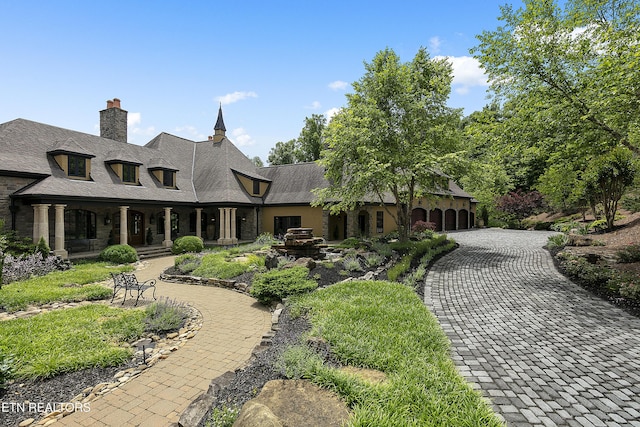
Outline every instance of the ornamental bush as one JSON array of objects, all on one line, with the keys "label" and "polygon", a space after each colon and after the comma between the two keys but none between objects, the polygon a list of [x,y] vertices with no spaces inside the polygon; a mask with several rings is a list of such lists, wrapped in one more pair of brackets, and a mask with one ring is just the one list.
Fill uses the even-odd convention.
[{"label": "ornamental bush", "polygon": [[21,280],[27,279],[33,276],[43,276],[53,271],[66,269],[69,266],[55,256],[45,256],[44,258],[40,252],[15,256],[8,254],[5,256],[4,261],[0,267],[2,270],[0,277],[2,283],[6,284]]},{"label": "ornamental bush", "polygon": [[113,245],[106,248],[101,252],[99,257],[101,260],[116,264],[121,264],[137,262],[138,258],[137,251],[131,246],[127,245],[117,244],[118,245]]},{"label": "ornamental bush", "polygon": [[163,301],[154,302],[145,308],[145,330],[154,333],[164,333],[178,330],[184,325],[186,320],[189,316],[189,311],[187,306],[174,300],[166,299]]},{"label": "ornamental bush", "polygon": [[196,236],[183,236],[176,239],[172,247],[172,253],[176,254],[180,254],[190,252],[201,252],[204,248],[204,244],[202,239]]},{"label": "ornamental bush", "polygon": [[254,276],[253,283],[250,290],[250,294],[263,304],[267,305],[274,301],[278,301],[289,296],[303,294],[315,290],[318,286],[317,281],[308,278],[309,269],[301,266],[277,270],[271,270],[264,273],[259,273]]}]

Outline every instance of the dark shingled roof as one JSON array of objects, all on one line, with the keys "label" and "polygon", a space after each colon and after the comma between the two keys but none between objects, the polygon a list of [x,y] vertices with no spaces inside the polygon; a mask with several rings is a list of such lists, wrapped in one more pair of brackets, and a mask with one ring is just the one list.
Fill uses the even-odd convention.
[{"label": "dark shingled roof", "polygon": [[[40,180],[14,193],[18,196],[27,197],[68,199],[89,197],[106,201],[179,204],[204,203],[208,204],[283,205],[309,204],[316,198],[310,190],[327,186],[323,168],[315,163],[303,163],[257,168],[226,136],[219,142],[208,141],[196,142],[166,133],[161,133],[144,146],[128,144],[97,136],[21,119],[17,119],[0,125],[0,174],[16,174],[40,177]],[[73,153],[91,158],[91,179],[87,181],[68,178],[52,157],[58,153]],[[114,162],[140,165],[138,186],[123,184],[109,165]],[[271,184],[263,199],[248,194],[238,179],[239,175]],[[151,173],[155,168],[176,171],[176,189],[166,189]],[[447,189],[438,189],[434,194],[474,199],[451,180]],[[217,125],[224,127],[220,110]],[[364,202],[379,202],[372,199]]]},{"label": "dark shingled roof", "polygon": [[265,204],[308,204],[312,202],[315,197],[311,192],[312,189],[326,187],[329,183],[324,177],[324,169],[317,163],[302,163],[264,167],[257,170],[263,176],[272,181],[271,186],[265,198]]}]

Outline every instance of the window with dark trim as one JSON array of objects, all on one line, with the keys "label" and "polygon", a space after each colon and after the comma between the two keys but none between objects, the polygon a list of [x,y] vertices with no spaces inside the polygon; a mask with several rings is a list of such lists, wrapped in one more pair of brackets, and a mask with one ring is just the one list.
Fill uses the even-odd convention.
[{"label": "window with dark trim", "polygon": [[163,186],[166,187],[173,187],[175,186],[174,181],[174,172],[169,170],[164,170],[163,173]]},{"label": "window with dark trim", "polygon": [[283,216],[279,217],[274,217],[274,235],[284,235],[287,231],[287,229],[292,228],[297,228],[301,227],[301,216]]},{"label": "window with dark trim", "polygon": [[86,177],[86,158],[84,157],[68,154],[68,176],[77,177]]},{"label": "window with dark trim", "polygon": [[79,209],[72,209],[68,210],[65,210],[65,232],[66,238],[70,240],[79,239],[95,239],[96,237],[97,224],[96,213],[90,211]]},{"label": "window with dark trim", "polygon": [[260,194],[260,181],[256,180],[253,180],[253,194],[256,195]]},{"label": "window with dark trim", "polygon": [[136,170],[137,166],[136,165],[124,163],[123,165],[122,163],[122,181],[126,183],[135,183],[137,182],[136,177]]},{"label": "window with dark trim", "polygon": [[377,233],[383,233],[384,229],[384,212],[382,211],[376,211],[376,229]]}]

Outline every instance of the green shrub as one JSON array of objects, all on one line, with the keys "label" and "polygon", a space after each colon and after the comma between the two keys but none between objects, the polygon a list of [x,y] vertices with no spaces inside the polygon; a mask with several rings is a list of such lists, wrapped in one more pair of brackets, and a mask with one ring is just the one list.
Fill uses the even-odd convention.
[{"label": "green shrub", "polygon": [[309,270],[305,267],[293,267],[280,270],[271,270],[264,273],[259,273],[254,276],[253,283],[250,290],[250,294],[262,303],[266,305],[292,295],[297,295],[309,292],[315,290],[318,285],[316,281],[308,278]]},{"label": "green shrub", "polygon": [[350,237],[342,241],[338,246],[338,247],[343,248],[357,248],[361,247],[362,243],[360,239],[354,237]]},{"label": "green shrub", "polygon": [[204,244],[202,239],[196,236],[183,236],[176,239],[171,249],[173,254],[180,254],[190,252],[201,252],[204,248]]},{"label": "green shrub", "polygon": [[189,309],[183,304],[172,300],[166,299],[163,301],[154,302],[145,308],[145,330],[155,333],[161,333],[175,331],[179,330],[184,324],[189,315]]},{"label": "green shrub", "polygon": [[13,367],[14,365],[14,361],[12,357],[1,352],[0,353],[0,390],[5,389],[9,380],[11,380],[14,376],[14,371]]},{"label": "green shrub", "polygon": [[548,237],[547,248],[550,250],[556,249],[560,249],[564,247],[568,244],[569,240],[568,236],[566,234],[562,233],[562,234],[553,235]]},{"label": "green shrub", "polygon": [[240,410],[237,406],[228,406],[224,404],[220,407],[214,407],[209,418],[205,423],[205,427],[232,427],[239,414]]},{"label": "green shrub", "polygon": [[351,272],[355,272],[362,271],[362,266],[357,256],[348,256],[344,258],[342,262],[345,269],[346,270]]},{"label": "green shrub", "polygon": [[127,245],[117,244],[118,245],[113,245],[106,248],[101,252],[99,257],[101,260],[116,264],[132,263],[137,261],[138,259],[137,251],[131,246]]},{"label": "green shrub", "polygon": [[49,246],[46,242],[44,238],[45,237],[41,237],[36,246],[36,251],[40,253],[41,254],[43,258],[47,258],[50,254],[51,250]]},{"label": "green shrub", "polygon": [[632,263],[640,261],[640,244],[632,244],[616,252],[616,256],[619,263]]},{"label": "green shrub", "polygon": [[364,257],[365,263],[368,268],[374,268],[379,266],[383,264],[385,260],[385,256],[375,252],[371,252],[364,255]]},{"label": "green shrub", "polygon": [[188,253],[177,256],[174,263],[174,267],[178,270],[183,274],[188,274],[192,272],[200,266],[202,258],[195,254],[191,253]]}]

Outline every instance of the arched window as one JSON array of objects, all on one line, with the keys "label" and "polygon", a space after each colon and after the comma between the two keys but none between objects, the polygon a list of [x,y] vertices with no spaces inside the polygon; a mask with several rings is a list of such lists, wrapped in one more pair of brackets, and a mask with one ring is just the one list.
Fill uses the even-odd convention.
[{"label": "arched window", "polygon": [[65,235],[68,240],[79,239],[92,239],[96,238],[97,223],[96,218],[96,214],[97,213],[81,209],[70,209],[65,211]]}]

